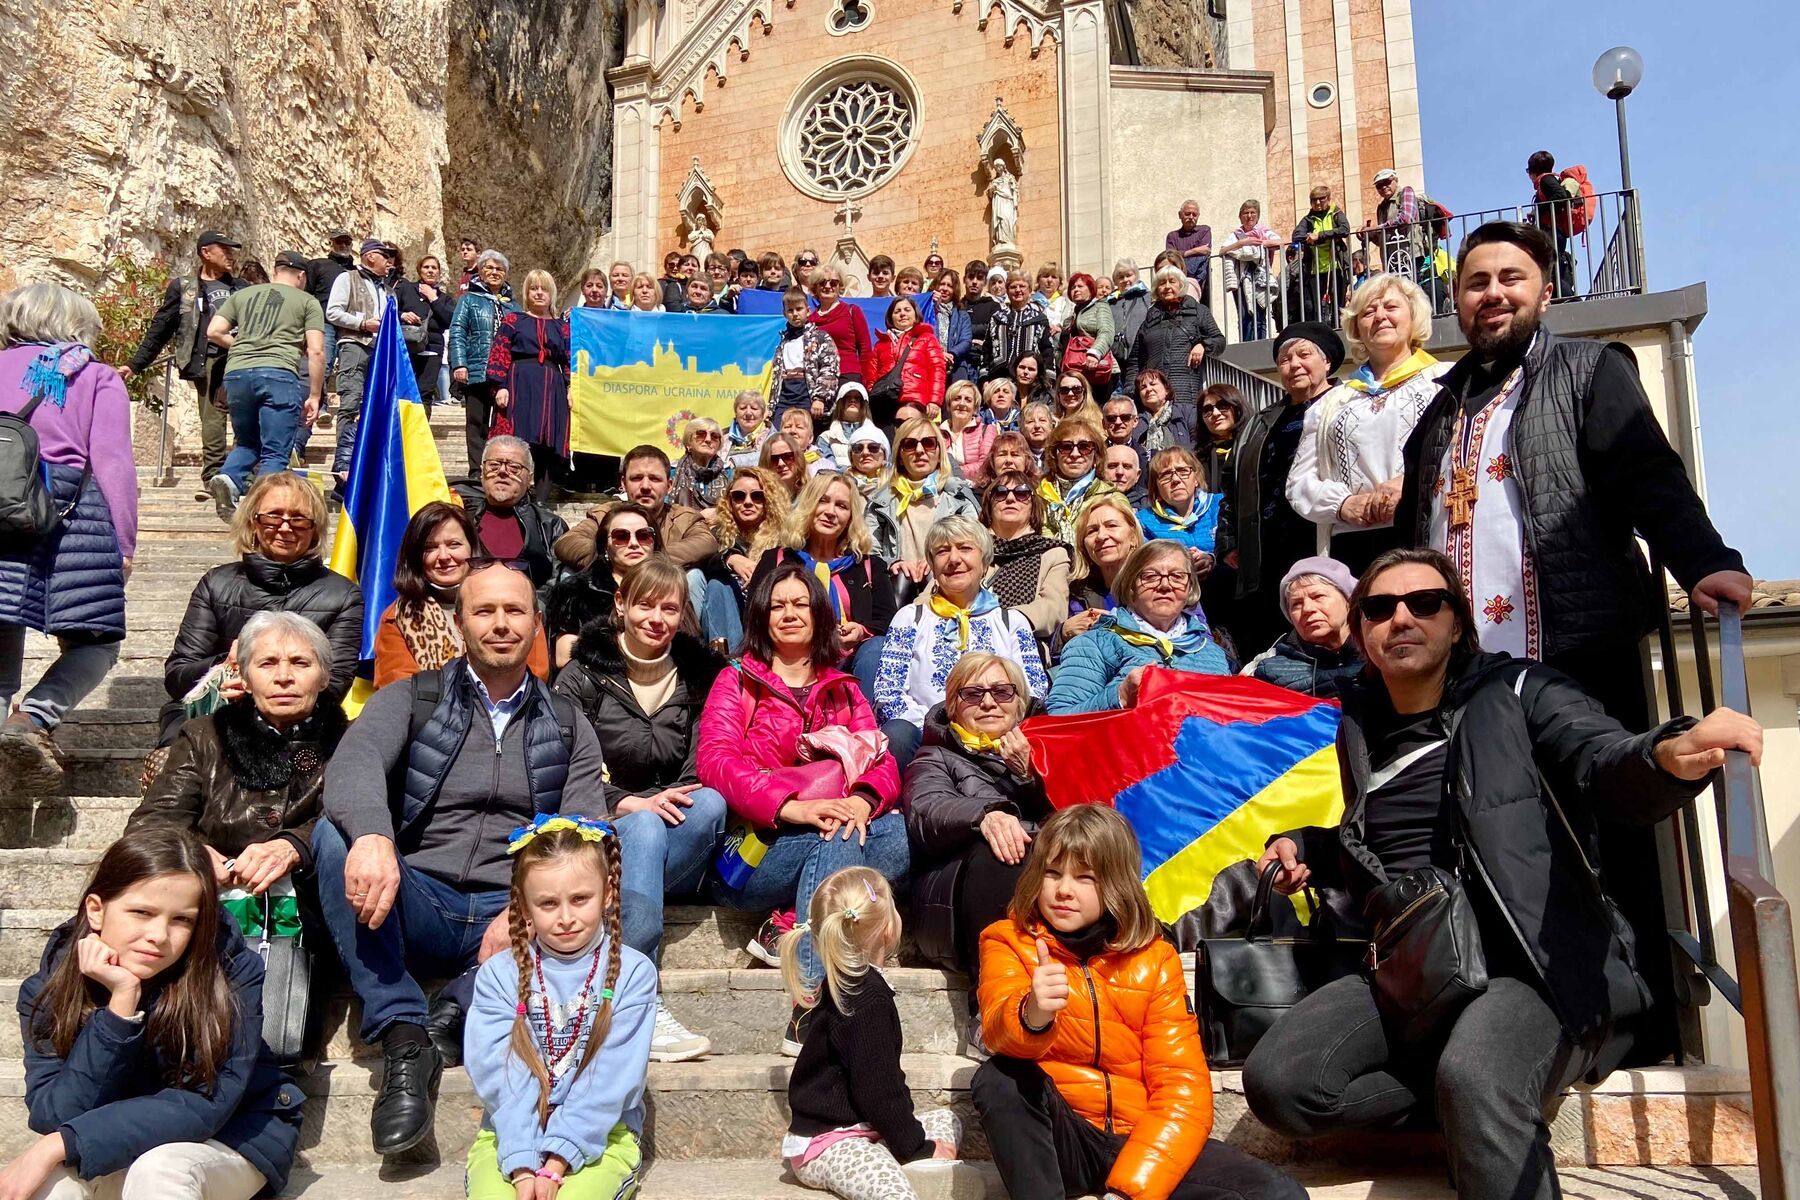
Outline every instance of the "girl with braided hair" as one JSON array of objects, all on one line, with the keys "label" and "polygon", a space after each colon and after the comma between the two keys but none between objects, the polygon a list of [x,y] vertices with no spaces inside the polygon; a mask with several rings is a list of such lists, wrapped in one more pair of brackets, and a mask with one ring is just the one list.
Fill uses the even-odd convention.
[{"label": "girl with braided hair", "polygon": [[471,1200],[607,1200],[635,1192],[640,1171],[646,1073],[657,1002],[656,968],[645,956],[623,944],[620,934],[620,860],[615,832],[608,822],[544,813],[512,834],[508,848],[514,862],[509,911],[512,956],[494,955],[479,970],[465,1034],[465,1062],[483,1108],[482,1128],[467,1157],[467,1193]]}]

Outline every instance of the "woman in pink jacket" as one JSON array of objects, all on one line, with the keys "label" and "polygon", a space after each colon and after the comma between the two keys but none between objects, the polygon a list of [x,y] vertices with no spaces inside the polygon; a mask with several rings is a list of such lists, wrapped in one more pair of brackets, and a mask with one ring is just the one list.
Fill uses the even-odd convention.
[{"label": "woman in pink jacket", "polygon": [[[793,924],[792,908],[807,910],[818,882],[845,866],[868,866],[898,885],[906,878],[910,858],[903,816],[898,810],[899,772],[879,737],[876,717],[853,676],[835,668],[843,657],[831,604],[815,576],[796,558],[789,558],[756,583],[748,600],[740,660],[716,679],[700,719],[696,756],[700,782],[724,794],[732,819],[720,861],[719,902],[743,909],[778,909],[746,949],[762,961],[779,964],[776,942]],[[781,1050],[797,1056],[809,1010],[796,1004]],[[822,973],[810,938],[801,948],[801,967],[809,986],[817,986]]]}]

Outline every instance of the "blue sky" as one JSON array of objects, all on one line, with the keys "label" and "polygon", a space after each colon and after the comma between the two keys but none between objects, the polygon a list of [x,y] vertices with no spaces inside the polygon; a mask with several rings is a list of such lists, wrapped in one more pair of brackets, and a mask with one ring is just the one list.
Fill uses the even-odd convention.
[{"label": "blue sky", "polygon": [[1634,182],[1643,200],[1648,278],[1654,290],[1706,281],[1710,309],[1694,340],[1710,508],[1715,522],[1757,578],[1800,578],[1800,504],[1780,482],[1800,473],[1795,415],[1800,336],[1780,318],[1800,303],[1800,223],[1788,210],[1800,181],[1800,126],[1793,115],[1800,90],[1800,58],[1788,53],[1796,22],[1791,2],[1737,0],[1717,8],[1614,0],[1590,5],[1528,0],[1476,7],[1449,0],[1425,0],[1412,6],[1428,190],[1457,213],[1516,203],[1529,194],[1522,167],[1531,151],[1550,148],[1560,164],[1586,163],[1598,191],[1620,186],[1614,106],[1594,91],[1589,75],[1594,58],[1614,44],[1635,46],[1646,62],[1644,81],[1627,102]]}]

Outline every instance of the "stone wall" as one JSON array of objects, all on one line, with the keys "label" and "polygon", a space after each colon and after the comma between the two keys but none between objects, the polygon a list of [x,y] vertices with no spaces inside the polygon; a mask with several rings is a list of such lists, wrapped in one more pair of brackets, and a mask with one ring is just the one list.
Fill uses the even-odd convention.
[{"label": "stone wall", "polygon": [[1214,68],[1223,66],[1223,48],[1215,45],[1214,24],[1207,15],[1205,0],[1132,0],[1128,8],[1140,66]]}]

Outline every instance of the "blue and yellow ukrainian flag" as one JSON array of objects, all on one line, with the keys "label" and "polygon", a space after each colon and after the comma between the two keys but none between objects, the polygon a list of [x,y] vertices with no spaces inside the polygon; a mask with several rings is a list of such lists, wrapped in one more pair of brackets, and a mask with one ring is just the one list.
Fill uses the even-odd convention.
[{"label": "blue and yellow ukrainian flag", "polygon": [[1337,825],[1344,809],[1335,748],[1338,706],[1245,677],[1201,675],[1151,667],[1132,710],[1033,719],[1022,726],[1053,806],[1100,802],[1116,807],[1133,826],[1142,847],[1145,888],[1158,919],[1173,926],[1205,904],[1217,873],[1238,862],[1259,857],[1270,835],[1301,827]]},{"label": "blue and yellow ukrainian flag", "polygon": [[329,562],[330,569],[359,583],[366,604],[357,678],[343,706],[353,718],[372,692],[374,645],[382,616],[396,597],[393,579],[403,535],[412,513],[433,500],[453,500],[414,376],[394,301],[389,297],[368,366],[358,431]]}]

